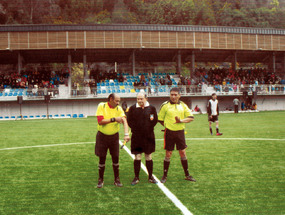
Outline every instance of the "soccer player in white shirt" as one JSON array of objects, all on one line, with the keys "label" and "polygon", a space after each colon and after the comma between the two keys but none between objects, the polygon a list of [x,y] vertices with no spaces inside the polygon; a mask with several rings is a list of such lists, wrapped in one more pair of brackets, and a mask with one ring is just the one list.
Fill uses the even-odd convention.
[{"label": "soccer player in white shirt", "polygon": [[217,136],[221,136],[223,134],[219,132],[219,123],[218,119],[219,111],[219,107],[216,93],[213,93],[212,95],[212,99],[209,100],[207,108],[208,115],[209,127],[211,135],[213,135],[212,128],[212,122],[215,122],[216,124],[216,134]]}]

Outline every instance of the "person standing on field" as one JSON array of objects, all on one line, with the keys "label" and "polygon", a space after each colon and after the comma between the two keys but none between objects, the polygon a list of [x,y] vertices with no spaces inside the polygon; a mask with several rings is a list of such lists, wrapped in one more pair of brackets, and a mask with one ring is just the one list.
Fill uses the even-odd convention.
[{"label": "person standing on field", "polygon": [[158,121],[165,127],[164,142],[164,148],[166,151],[164,162],[164,173],[160,183],[165,183],[167,179],[167,175],[170,164],[170,160],[175,146],[176,144],[176,148],[179,152],[180,157],[182,166],[184,170],[185,176],[185,180],[196,182],[196,180],[189,174],[188,167],[188,162],[186,154],[186,148],[187,148],[184,129],[185,129],[185,123],[191,123],[194,119],[192,112],[184,102],[180,101],[180,97],[181,97],[179,88],[172,88],[170,91],[170,100],[163,103],[161,106],[158,116]]},{"label": "person standing on field", "polygon": [[149,174],[148,181],[151,183],[157,183],[152,174],[153,170],[153,162],[151,154],[155,151],[155,141],[154,128],[157,123],[157,115],[156,108],[148,103],[146,93],[138,93],[137,98],[137,103],[133,105],[129,108],[127,120],[132,132],[131,143],[131,152],[135,155],[134,164],[134,168],[135,176],[131,184],[132,185],[136,185],[139,181],[139,174],[141,167],[141,163],[142,153],[145,153],[146,166]]},{"label": "person standing on field", "polygon": [[238,97],[237,99],[236,97],[233,101],[234,107],[234,113],[238,113],[239,101]]},{"label": "person standing on field", "polygon": [[209,123],[210,134],[213,135],[212,127],[212,123],[216,123],[216,134],[217,136],[221,136],[223,134],[219,132],[219,123],[218,119],[219,113],[219,108],[218,101],[216,93],[213,93],[212,96],[213,97],[209,100],[207,108],[208,115],[208,119]]},{"label": "person standing on field", "polygon": [[108,148],[112,157],[114,176],[114,185],[118,187],[123,187],[122,183],[120,182],[119,173],[119,134],[120,124],[123,123],[125,136],[124,137],[124,141],[128,142],[130,139],[129,137],[128,126],[125,114],[123,110],[119,105],[120,101],[120,97],[116,94],[110,94],[108,97],[108,102],[101,102],[98,106],[96,114],[98,122],[98,131],[96,136],[95,153],[99,158],[99,176],[97,188],[102,188],[104,183],[104,178],[105,164]]}]

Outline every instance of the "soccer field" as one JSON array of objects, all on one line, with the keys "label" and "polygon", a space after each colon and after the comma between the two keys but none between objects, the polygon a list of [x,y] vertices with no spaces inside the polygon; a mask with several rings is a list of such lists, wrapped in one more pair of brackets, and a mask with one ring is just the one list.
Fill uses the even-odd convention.
[{"label": "soccer field", "polygon": [[[0,121],[1,140],[0,147],[0,214],[139,214],[183,214],[162,191],[157,185],[148,183],[146,173],[141,170],[140,183],[131,187],[131,182],[134,176],[132,158],[123,148],[120,152],[120,178],[124,186],[120,188],[113,186],[113,173],[110,156],[107,157],[104,184],[102,189],[96,189],[98,177],[98,159],[94,154],[94,143],[97,130],[97,122],[95,117],[89,117],[85,119],[61,119],[10,121]],[[187,125],[187,154],[190,173],[198,181],[195,183],[184,180],[184,174],[177,150],[172,155],[167,181],[164,185],[172,192],[191,213],[196,214],[285,214],[285,111],[271,112],[228,114],[221,114],[219,118],[220,122],[220,131],[225,134],[219,137],[209,135],[207,115],[195,115],[195,121]],[[154,175],[160,179],[163,173],[163,162],[165,154],[163,147],[163,134],[161,125],[157,125],[155,129],[156,137],[156,151],[153,155],[154,165]],[[127,143],[128,149],[131,143]]]}]

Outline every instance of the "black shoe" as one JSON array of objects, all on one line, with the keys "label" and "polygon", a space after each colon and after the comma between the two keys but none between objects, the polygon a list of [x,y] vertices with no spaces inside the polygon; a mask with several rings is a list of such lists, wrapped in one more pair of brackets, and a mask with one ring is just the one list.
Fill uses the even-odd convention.
[{"label": "black shoe", "polygon": [[185,180],[192,181],[192,182],[196,182],[196,181],[193,177],[189,175],[190,176],[186,176]]},{"label": "black shoe", "polygon": [[119,177],[117,177],[114,182],[114,185],[118,187],[122,187],[123,185],[120,181]]},{"label": "black shoe", "polygon": [[153,176],[147,180],[151,183],[157,184],[158,183],[154,178]]},{"label": "black shoe", "polygon": [[167,180],[167,176],[163,176],[161,180],[161,183],[165,183]]},{"label": "black shoe", "polygon": [[135,177],[131,183],[132,186],[133,184],[133,186],[137,184],[138,182],[139,184],[139,178],[137,177]]},{"label": "black shoe", "polygon": [[103,179],[101,178],[99,178],[98,181],[97,188],[102,188],[104,183]]}]

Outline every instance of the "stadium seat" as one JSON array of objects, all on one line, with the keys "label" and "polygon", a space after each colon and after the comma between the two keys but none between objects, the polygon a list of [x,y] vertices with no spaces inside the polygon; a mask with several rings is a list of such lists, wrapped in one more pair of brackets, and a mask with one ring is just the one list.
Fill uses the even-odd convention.
[{"label": "stadium seat", "polygon": [[29,118],[32,119],[35,117],[32,115],[30,115]]},{"label": "stadium seat", "polygon": [[65,114],[62,114],[59,116],[64,118],[65,116]]},{"label": "stadium seat", "polygon": [[57,114],[55,114],[54,117],[57,118],[60,116]]},{"label": "stadium seat", "polygon": [[28,116],[23,116],[24,119],[28,119]]},{"label": "stadium seat", "polygon": [[7,119],[11,118],[8,116],[3,117],[6,119]]},{"label": "stadium seat", "polygon": [[39,119],[40,117],[40,115],[36,115],[35,118]]},{"label": "stadium seat", "polygon": [[0,115],[0,119],[3,119],[2,115],[1,117]]},{"label": "stadium seat", "polygon": [[67,114],[66,116],[71,118],[71,114]]},{"label": "stadium seat", "polygon": [[84,115],[83,114],[79,114],[78,118],[79,117],[80,118],[84,118]]},{"label": "stadium seat", "polygon": [[125,93],[126,93],[126,90],[124,89],[120,92]]},{"label": "stadium seat", "polygon": [[11,116],[11,119],[16,119],[16,117],[15,116]]},{"label": "stadium seat", "polygon": [[42,115],[42,118],[46,118],[46,115]]},{"label": "stadium seat", "polygon": [[52,115],[49,115],[49,118],[52,118]]},{"label": "stadium seat", "polygon": [[73,114],[72,117],[73,118],[77,118],[79,116],[77,114]]},{"label": "stadium seat", "polygon": [[97,90],[97,94],[101,94],[101,90]]},{"label": "stadium seat", "polygon": [[0,96],[3,96],[3,93],[0,93]]},{"label": "stadium seat", "polygon": [[106,90],[102,90],[102,94],[106,94]]}]

